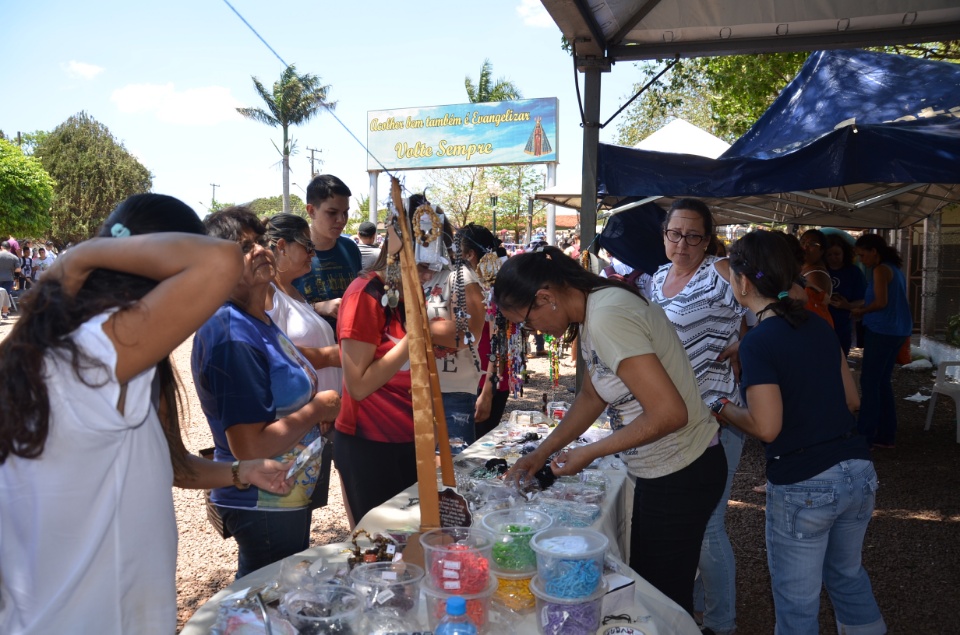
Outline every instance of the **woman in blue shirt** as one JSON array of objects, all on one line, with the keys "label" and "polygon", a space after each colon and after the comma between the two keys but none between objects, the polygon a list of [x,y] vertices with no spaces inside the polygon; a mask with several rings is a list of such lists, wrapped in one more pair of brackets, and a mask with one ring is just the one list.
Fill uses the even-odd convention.
[{"label": "woman in blue shirt", "polygon": [[821,587],[825,585],[834,608],[839,632],[866,635],[882,635],[887,630],[862,563],[863,539],[875,505],[877,478],[864,437],[858,435],[854,414],[860,403],[854,382],[832,328],[823,320],[812,318],[801,302],[790,298],[789,291],[799,273],[799,265],[775,233],[760,231],[743,236],[730,250],[731,284],[738,301],[757,315],[759,324],[745,334],[739,349],[742,370],[741,383],[747,405],[743,408],[730,403],[714,410],[721,423],[731,424],[763,442],[766,456],[766,546],[775,606],[776,634],[818,634]]},{"label": "woman in blue shirt", "polygon": [[876,448],[894,448],[897,424],[896,403],[892,386],[892,372],[898,352],[907,337],[911,336],[913,323],[907,300],[905,277],[900,268],[902,261],[897,251],[886,243],[879,234],[864,234],[855,242],[855,250],[862,264],[870,269],[863,306],[853,309],[852,316],[862,318],[865,331],[861,377],[862,404],[857,428]]},{"label": "woman in blue shirt", "polygon": [[853,264],[854,249],[841,235],[831,234],[826,237],[827,244],[824,256],[832,282],[833,292],[829,302],[829,311],[834,323],[834,327],[845,355],[848,355],[852,344],[852,327],[851,310],[862,303],[866,288],[866,281],[860,268]]},{"label": "woman in blue shirt", "polygon": [[[244,271],[225,304],[196,332],[191,359],[195,387],[215,443],[214,461],[223,462],[256,458],[292,459],[332,426],[341,406],[337,390],[318,390],[317,371],[265,312],[265,297],[276,274],[275,260],[261,221],[246,207],[229,207],[209,215],[204,222],[208,235],[238,242],[244,255]],[[221,514],[225,530],[236,539],[238,547],[238,578],[273,562],[303,550],[309,546],[312,495],[320,470],[319,461],[311,461],[295,478],[292,490],[282,496],[240,484],[212,489],[211,498]]]}]

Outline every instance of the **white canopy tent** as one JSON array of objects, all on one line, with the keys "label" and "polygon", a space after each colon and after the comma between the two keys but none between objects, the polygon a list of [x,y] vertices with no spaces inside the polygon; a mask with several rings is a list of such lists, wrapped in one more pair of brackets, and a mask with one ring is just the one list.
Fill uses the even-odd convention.
[{"label": "white canopy tent", "polygon": [[[678,118],[673,120],[633,146],[638,149],[661,152],[672,152],[683,151],[689,154],[715,159],[729,148],[730,144],[686,121]],[[581,183],[566,182],[545,189],[535,195],[536,199],[543,200],[558,206],[572,208],[579,211],[581,207]],[[614,208],[623,197],[617,196],[606,196],[597,202],[597,208]]]}]

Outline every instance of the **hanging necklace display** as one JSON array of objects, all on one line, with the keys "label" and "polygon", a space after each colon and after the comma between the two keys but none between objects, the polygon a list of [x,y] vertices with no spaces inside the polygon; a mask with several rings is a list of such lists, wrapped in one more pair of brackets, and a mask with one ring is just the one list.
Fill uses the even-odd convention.
[{"label": "hanging necklace display", "polygon": [[548,334],[544,335],[545,344],[549,349],[550,371],[550,378],[553,389],[557,389],[560,384],[560,359],[562,348],[562,338],[554,337]]},{"label": "hanging necklace display", "polygon": [[425,247],[437,240],[441,237],[443,230],[443,219],[439,216],[430,203],[425,202],[415,210],[414,216],[417,220],[418,234],[415,236],[416,242]]},{"label": "hanging necklace display", "polygon": [[487,318],[490,323],[490,352],[487,360],[493,363],[494,367],[490,379],[493,386],[500,386],[500,369],[506,366],[505,352],[506,348],[506,331],[507,321],[492,303],[492,289],[487,296]]},{"label": "hanging necklace display", "polygon": [[519,398],[523,396],[523,390],[525,370],[525,336],[522,330],[515,324],[508,321],[506,331],[506,340],[507,368],[510,390],[514,398]]},{"label": "hanging necklace display", "polygon": [[500,268],[500,261],[495,251],[487,251],[479,261],[477,267],[477,274],[484,288],[489,289],[493,285]]},{"label": "hanging necklace display", "polygon": [[399,305],[400,288],[402,285],[401,275],[402,277],[399,261],[399,254],[393,254],[387,256],[387,262],[384,287],[386,291],[381,301],[384,307],[395,308]]},{"label": "hanging necklace display", "polygon": [[477,371],[481,371],[480,361],[474,346],[475,338],[469,327],[470,315],[467,310],[467,305],[464,280],[464,270],[467,265],[463,258],[462,234],[457,235],[457,257],[455,261],[455,278],[454,282],[456,299],[454,309],[456,329],[456,344],[458,348],[462,332],[464,341],[471,353]]},{"label": "hanging necklace display", "polygon": [[[399,251],[391,255],[388,255],[384,283],[385,293],[381,300],[382,307],[396,308],[399,303],[400,290],[402,286],[402,274],[399,259]],[[398,238],[401,238],[401,232],[397,216],[395,209],[388,222],[391,222]]]}]

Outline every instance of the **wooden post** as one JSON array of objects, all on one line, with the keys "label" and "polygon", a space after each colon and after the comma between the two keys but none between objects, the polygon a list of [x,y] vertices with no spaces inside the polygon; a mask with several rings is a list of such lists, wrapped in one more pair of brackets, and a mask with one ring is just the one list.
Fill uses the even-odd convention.
[{"label": "wooden post", "polygon": [[402,248],[400,254],[409,353],[421,522],[421,531],[438,528],[440,524],[436,472],[435,448],[439,446],[444,484],[455,484],[441,396],[422,289],[419,280],[414,252],[412,230],[409,215],[405,209],[398,179],[392,178],[391,183],[391,195],[401,219]]}]

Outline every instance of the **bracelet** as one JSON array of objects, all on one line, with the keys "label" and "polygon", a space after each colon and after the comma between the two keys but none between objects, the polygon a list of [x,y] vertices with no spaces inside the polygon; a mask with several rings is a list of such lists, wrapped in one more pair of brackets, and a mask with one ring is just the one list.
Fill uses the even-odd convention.
[{"label": "bracelet", "polygon": [[239,472],[240,460],[236,460],[232,463],[231,470],[234,487],[240,490],[245,490],[250,487],[250,483],[242,483],[240,479]]}]

